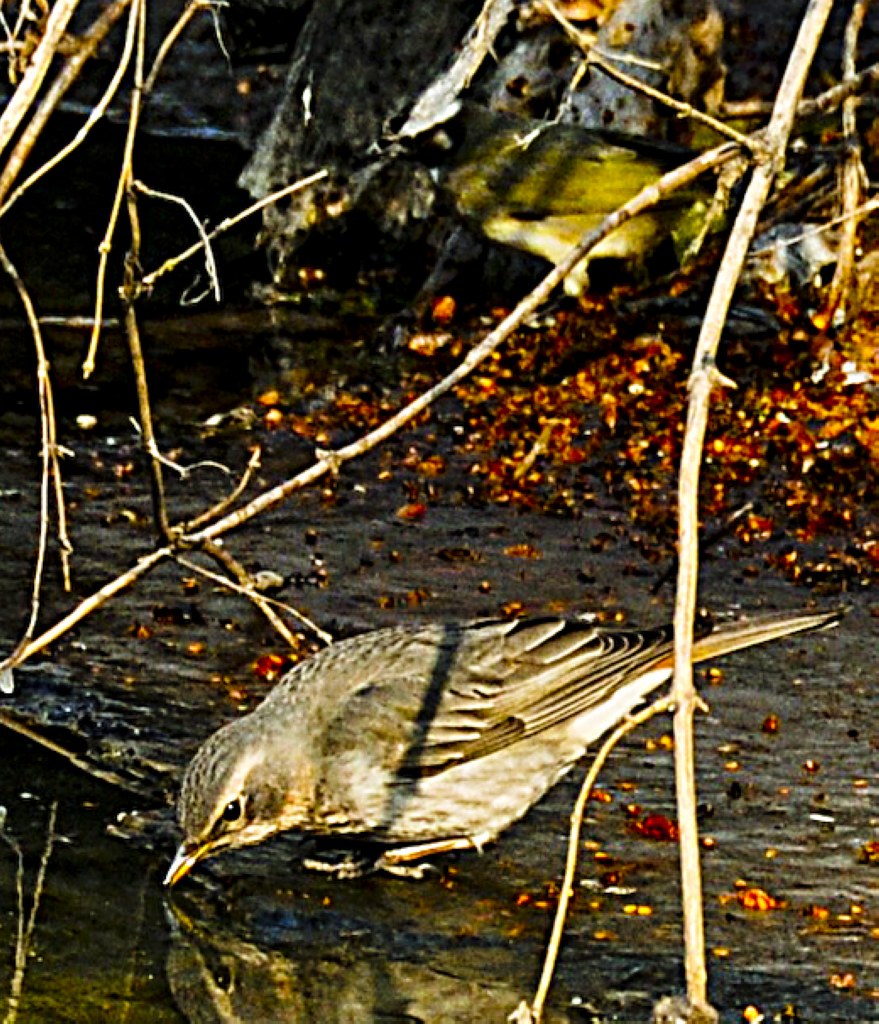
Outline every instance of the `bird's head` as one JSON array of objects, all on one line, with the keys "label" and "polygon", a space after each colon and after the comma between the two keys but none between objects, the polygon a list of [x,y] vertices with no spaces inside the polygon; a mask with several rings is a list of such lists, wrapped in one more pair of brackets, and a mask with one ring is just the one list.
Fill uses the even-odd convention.
[{"label": "bird's head", "polygon": [[309,797],[304,774],[293,769],[290,757],[279,758],[270,737],[263,735],[253,715],[225,725],[200,747],[186,770],[177,805],[177,816],[184,836],[164,879],[164,885],[172,886],[186,876],[198,862],[225,850],[259,843],[277,832],[292,828],[306,821]]}]

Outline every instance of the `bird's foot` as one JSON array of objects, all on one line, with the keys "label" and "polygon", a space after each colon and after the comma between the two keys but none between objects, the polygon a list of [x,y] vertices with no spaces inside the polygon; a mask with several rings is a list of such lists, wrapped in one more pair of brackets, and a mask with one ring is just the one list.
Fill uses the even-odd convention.
[{"label": "bird's foot", "polygon": [[434,864],[422,861],[417,863],[396,860],[392,852],[385,854],[377,854],[375,850],[339,849],[330,848],[317,851],[302,857],[302,864],[306,869],[320,872],[338,880],[348,880],[361,878],[380,871],[395,877],[413,880],[422,880],[430,876],[440,876],[441,872]]},{"label": "bird's foot", "polygon": [[397,862],[382,856],[374,863],[375,870],[379,870],[395,877],[411,880],[420,881],[430,877],[440,877],[442,873],[433,863],[423,861],[418,863],[404,862]]},{"label": "bird's foot", "polygon": [[306,869],[319,872],[338,880],[347,880],[360,878],[373,873],[378,869],[378,862],[375,857],[363,852],[352,850],[335,850],[329,849],[302,858],[302,864]]}]

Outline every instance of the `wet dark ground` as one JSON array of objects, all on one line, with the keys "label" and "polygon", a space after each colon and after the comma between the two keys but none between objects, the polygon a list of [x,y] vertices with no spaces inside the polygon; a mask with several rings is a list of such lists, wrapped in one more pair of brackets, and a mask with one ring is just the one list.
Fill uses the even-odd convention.
[{"label": "wet dark ground", "polygon": [[[443,875],[420,883],[374,878],[338,884],[302,870],[289,840],[209,863],[168,898],[159,885],[174,843],[168,811],[137,836],[121,812],[159,809],[193,747],[221,721],[252,705],[269,684],[253,670],[256,658],[284,647],[249,604],[167,566],[112,603],[17,674],[17,692],[1,704],[155,795],[137,798],[96,782],[24,740],[3,734],[2,799],[7,833],[25,852],[25,901],[30,898],[51,803],[58,801],[58,821],[23,991],[19,1020],[384,1020],[473,1021],[500,1019],[533,991],[561,868],[576,780],[565,781],[495,848],[442,863]],[[712,998],[731,1022],[751,1003],[786,1020],[877,1020],[879,917],[877,866],[859,860],[859,852],[876,834],[879,755],[869,586],[818,600],[853,605],[839,629],[736,655],[704,689],[712,712],[700,722],[700,787],[705,833],[717,842],[704,856]],[[409,495],[405,471],[379,480],[382,455],[346,466],[336,484],[304,493],[228,539],[229,548],[252,569],[273,569],[287,581],[279,595],[337,634],[406,620],[490,615],[519,600],[531,611],[604,607],[645,625],[669,617],[671,595],[649,591],[666,566],[649,564],[628,536],[626,510],[603,498],[576,520],[508,508],[462,506],[453,469],[441,480],[423,520],[407,522],[396,514]],[[553,1003],[561,1020],[644,1021],[654,997],[681,987],[675,845],[632,834],[629,807],[673,815],[671,756],[655,742],[669,727],[660,721],[622,746],[600,782],[612,802],[592,804],[585,835],[607,860],[587,847]],[[267,446],[258,486],[280,479],[308,461],[308,448],[291,433],[236,426],[206,431],[197,421],[248,401],[267,386],[281,350],[294,359],[297,343],[285,330],[252,331],[242,355],[242,336],[219,319],[194,321],[192,345],[180,321],[145,328],[158,382],[155,406],[163,444],[185,463],[210,458],[240,471],[257,437]],[[121,399],[89,434],[75,428],[76,390],[71,386],[62,423],[75,552],[76,593],[85,596],[151,545],[148,485]],[[3,634],[11,645],[26,611],[36,506],[33,454],[18,414],[2,417],[6,451],[3,475]],[[706,554],[702,602],[716,610],[799,607],[814,601],[811,592],[752,569],[754,553],[722,539]],[[207,467],[169,490],[175,516],[193,510],[229,487],[222,473]],[[0,858],[3,942],[11,951],[16,937],[16,858],[8,848]],[[785,903],[765,912],[744,909],[734,896],[740,879]],[[300,361],[331,388],[331,368],[311,350]],[[43,618],[49,623],[67,603],[53,584]],[[509,557],[520,543],[533,546],[540,558]],[[777,734],[761,731],[771,714],[780,720]],[[357,361],[347,352],[345,376],[357,376]],[[328,339],[323,356],[341,347]]]},{"label": "wet dark ground", "polygon": [[[189,754],[219,723],[252,706],[271,684],[254,669],[260,655],[284,652],[282,643],[250,605],[181,569],[165,566],[93,616],[17,674],[17,690],[0,707],[119,776],[139,794],[95,781],[60,758],[5,730],[0,735],[0,803],[6,810],[0,867],[0,1006],[12,990],[21,893],[28,916],[53,805],[57,818],[22,988],[18,1021],[498,1021],[534,992],[564,859],[569,815],[580,776],[565,781],[490,850],[443,861],[440,876],[418,883],[378,877],[337,884],[299,867],[296,841],[285,839],[204,865],[170,897],[159,885],[175,843],[168,802]],[[711,997],[729,1023],[754,1004],[770,1021],[879,1021],[879,868],[862,851],[877,836],[879,768],[873,588],[866,578],[818,593],[761,567],[761,551],[726,536],[706,551],[701,601],[715,611],[851,606],[839,629],[736,655],[702,684],[711,712],[698,723],[704,834],[715,842],[704,854]],[[669,566],[646,559],[623,502],[601,491],[577,519],[461,500],[467,467],[453,465],[433,487],[424,518],[406,521],[396,513],[412,498],[413,474],[400,469],[405,440],[390,461],[378,453],[345,467],[335,483],[305,492],[226,540],[248,569],[272,569],[286,580],[278,595],[338,635],[400,621],[492,615],[519,601],[531,612],[604,608],[641,625],[671,616],[671,589],[650,590]],[[209,458],[240,473],[256,440],[265,446],[255,492],[308,464],[312,447],[286,430],[266,431],[255,398],[273,387],[310,394],[316,406],[353,381],[399,373],[395,359],[375,363],[367,326],[245,305],[235,280],[253,272],[245,241],[220,254],[233,303],[221,312],[192,314],[175,307],[180,280],[146,309],[144,327],[160,442],[182,464]],[[554,1020],[644,1022],[655,997],[682,989],[676,845],[633,833],[634,810],[673,816],[672,761],[661,741],[670,724],[659,720],[620,746],[599,782],[609,801],[591,803],[577,893],[551,1005]],[[83,337],[58,329],[47,332],[56,371],[66,491],[72,522],[75,597],[90,594],[152,545],[148,481],[128,417],[135,407],[121,338],[110,332],[94,382],[75,379]],[[27,617],[36,528],[38,432],[33,409],[29,342],[13,299],[4,293],[0,414],[0,639],[8,651]],[[87,312],[93,256],[115,163],[101,156],[101,174],[73,175],[45,234],[39,211],[22,210],[8,232],[45,312]],[[245,155],[237,142],[216,138],[186,150],[204,215],[218,216],[242,205],[230,187]],[[228,491],[230,477],[206,467],[168,489],[174,519],[195,511]],[[67,608],[53,557],[41,621],[48,625]],[[780,905],[764,912],[743,907],[737,882],[767,891]],[[179,149],[155,143],[152,185],[182,160]],[[448,452],[456,432],[456,406],[444,405],[436,442]],[[243,406],[257,415],[208,429],[204,419]],[[148,242],[158,252],[184,228],[164,220]],[[539,558],[510,557],[518,545],[531,545]],[[94,430],[76,426],[83,412],[98,416]],[[59,237],[78,241],[59,263]],[[118,133],[96,142],[118,153]],[[424,447],[429,425],[414,435]]]}]

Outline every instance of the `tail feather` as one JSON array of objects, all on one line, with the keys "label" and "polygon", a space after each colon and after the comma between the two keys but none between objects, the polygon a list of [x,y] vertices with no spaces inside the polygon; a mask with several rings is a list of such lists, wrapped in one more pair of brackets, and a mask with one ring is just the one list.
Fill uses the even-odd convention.
[{"label": "tail feather", "polygon": [[845,613],[845,609],[838,609],[831,612],[811,613],[778,613],[727,623],[720,623],[706,636],[694,641],[693,660],[697,662],[724,655],[731,652],[798,633],[828,628],[836,625]]}]

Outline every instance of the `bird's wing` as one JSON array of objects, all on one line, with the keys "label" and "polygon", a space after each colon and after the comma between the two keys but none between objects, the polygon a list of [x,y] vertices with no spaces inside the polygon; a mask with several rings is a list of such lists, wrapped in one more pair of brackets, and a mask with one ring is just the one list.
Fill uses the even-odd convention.
[{"label": "bird's wing", "polygon": [[[642,630],[609,627],[578,619],[535,618],[510,622],[491,621],[449,626],[434,625],[418,630],[381,631],[372,637],[387,637],[395,647],[391,657],[376,643],[360,658],[363,685],[350,685],[344,707],[330,732],[340,751],[350,744],[370,746],[393,777],[406,778],[437,774],[457,764],[479,758],[575,718],[602,704],[621,688],[648,673],[656,673],[655,685],[662,683],[662,671],[672,667],[673,626]],[[783,613],[724,623],[715,629],[709,616],[698,618],[692,659],[697,662],[796,633],[834,625],[842,613],[838,610],[827,613]]]},{"label": "bird's wing", "polygon": [[[594,625],[583,620],[533,619],[510,622],[471,623],[465,626],[435,626],[412,632],[405,648],[397,647],[393,656],[382,659],[379,650],[367,652],[354,670],[363,681],[351,687],[336,719],[321,730],[332,748],[324,750],[329,757],[342,755],[347,748],[370,749],[394,777],[407,778],[435,774],[460,763],[481,757],[577,716],[600,703],[627,682],[669,658],[672,646],[672,627],[652,630],[623,630]],[[371,661],[384,665],[380,674],[370,670]]]},{"label": "bird's wing", "polygon": [[510,623],[470,626],[461,644],[460,657],[454,660],[445,685],[420,744],[412,748],[403,769],[416,774],[432,774],[457,763],[482,757],[576,717],[601,704],[622,686],[670,657],[673,642],[671,626],[650,630],[623,630],[600,626],[582,620],[533,619]]}]

